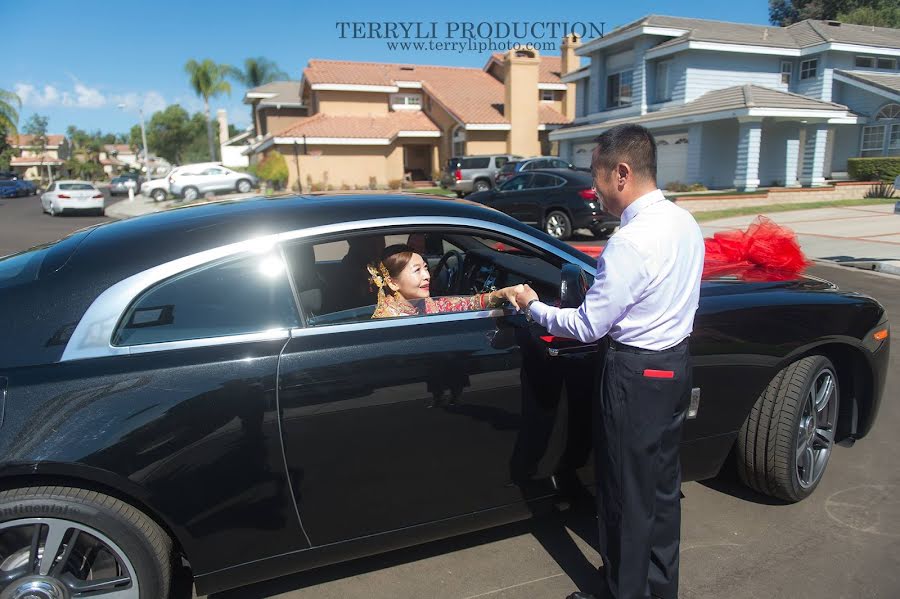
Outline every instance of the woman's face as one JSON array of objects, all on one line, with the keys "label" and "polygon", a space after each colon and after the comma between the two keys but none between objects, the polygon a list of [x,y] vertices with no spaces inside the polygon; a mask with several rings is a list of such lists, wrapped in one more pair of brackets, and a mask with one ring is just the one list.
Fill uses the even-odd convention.
[{"label": "woman's face", "polygon": [[401,272],[395,277],[391,277],[389,285],[394,292],[399,292],[406,300],[421,299],[426,298],[430,296],[430,275],[426,261],[418,254],[414,253],[410,260]]}]

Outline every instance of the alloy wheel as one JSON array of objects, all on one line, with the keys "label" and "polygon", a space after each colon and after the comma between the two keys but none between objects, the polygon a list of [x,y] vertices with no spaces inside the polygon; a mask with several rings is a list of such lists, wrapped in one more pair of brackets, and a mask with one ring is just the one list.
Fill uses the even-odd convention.
[{"label": "alloy wheel", "polygon": [[805,397],[797,431],[796,446],[796,472],[799,484],[806,489],[812,486],[821,478],[827,464],[834,442],[838,398],[835,373],[827,366],[817,373]]},{"label": "alloy wheel", "polygon": [[563,236],[567,226],[560,216],[556,215],[551,215],[547,220],[545,226],[545,230],[548,234],[557,239]]}]

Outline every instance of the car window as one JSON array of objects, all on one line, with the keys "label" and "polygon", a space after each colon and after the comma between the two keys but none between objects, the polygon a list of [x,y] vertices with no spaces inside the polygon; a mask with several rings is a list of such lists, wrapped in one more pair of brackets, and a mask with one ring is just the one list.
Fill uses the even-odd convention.
[{"label": "car window", "polygon": [[519,175],[510,179],[501,185],[500,190],[505,191],[515,191],[525,189],[531,176],[530,174],[526,174],[522,175]]},{"label": "car window", "polygon": [[465,158],[461,160],[461,169],[480,169],[487,168],[490,163],[490,157],[479,157],[475,158]]},{"label": "car window", "polygon": [[569,167],[569,163],[565,161],[559,159],[555,159],[550,161],[553,168],[561,168],[568,169]]},{"label": "car window", "polygon": [[497,156],[499,157],[495,157],[495,167],[500,168],[504,166],[509,160],[507,157],[503,156]]},{"label": "car window", "polygon": [[541,173],[536,173],[529,184],[529,188],[546,188],[559,186],[565,183],[563,179],[552,175]]},{"label": "car window", "polygon": [[55,191],[56,189],[56,183],[52,183],[47,189],[48,193],[50,191]]},{"label": "car window", "polygon": [[113,345],[125,346],[252,333],[299,326],[299,318],[283,260],[279,253],[270,252],[213,264],[172,278],[143,293],[128,311],[114,336]]},{"label": "car window", "polygon": [[77,191],[78,190],[93,190],[97,189],[91,184],[87,183],[60,183],[57,187],[61,190]]},{"label": "car window", "polygon": [[[436,309],[455,312],[483,310],[477,294],[529,281],[548,302],[558,298],[561,260],[510,240],[443,229],[429,231],[387,232],[383,235],[359,234],[338,240],[304,241],[285,245],[285,254],[308,326],[316,327],[337,324],[371,322],[379,301],[376,287],[372,283],[368,265],[376,264],[384,247],[398,242],[410,245],[428,264],[431,285],[426,294],[437,302]],[[438,262],[452,250],[457,254],[446,259],[446,267],[437,268]],[[424,301],[412,305],[424,306]]]},{"label": "car window", "polygon": [[509,174],[515,172],[516,166],[520,163],[516,162],[508,162],[499,170],[503,174]]}]

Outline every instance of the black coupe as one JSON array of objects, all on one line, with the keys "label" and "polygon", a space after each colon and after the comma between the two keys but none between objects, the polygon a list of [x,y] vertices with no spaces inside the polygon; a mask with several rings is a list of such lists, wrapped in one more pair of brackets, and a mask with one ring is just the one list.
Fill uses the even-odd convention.
[{"label": "black coupe", "polygon": [[[432,265],[431,295],[464,295],[528,280],[545,300],[575,306],[595,271],[594,259],[497,211],[464,201],[399,195],[391,196],[311,196],[211,203],[101,225],[0,260],[0,597],[7,598],[94,597],[156,599],[167,596],[175,567],[187,564],[201,594],[527,517],[568,490],[572,480],[591,486],[590,399],[602,345],[553,338],[510,308],[376,320],[366,265],[385,244],[404,242],[416,248]],[[743,480],[759,491],[794,502],[813,492],[836,445],[865,437],[876,417],[886,374],[889,341],[885,310],[874,300],[811,277],[784,278],[755,272],[752,283],[726,275],[705,282],[691,346],[695,358],[694,391],[682,449],[685,480],[716,476],[733,447]]]}]

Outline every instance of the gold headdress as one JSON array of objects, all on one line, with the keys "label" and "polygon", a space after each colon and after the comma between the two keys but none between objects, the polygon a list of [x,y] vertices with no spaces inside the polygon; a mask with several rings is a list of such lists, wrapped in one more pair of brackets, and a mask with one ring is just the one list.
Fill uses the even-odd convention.
[{"label": "gold headdress", "polygon": [[387,286],[387,282],[390,277],[389,273],[383,262],[378,262],[376,266],[375,262],[367,265],[367,269],[370,274],[369,282],[378,288],[378,297],[380,302],[384,297],[384,287]]}]

